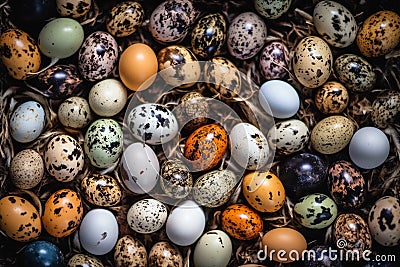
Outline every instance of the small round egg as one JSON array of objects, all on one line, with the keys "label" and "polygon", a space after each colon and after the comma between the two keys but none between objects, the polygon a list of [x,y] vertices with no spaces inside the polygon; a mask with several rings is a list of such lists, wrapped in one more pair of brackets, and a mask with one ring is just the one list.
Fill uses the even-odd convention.
[{"label": "small round egg", "polygon": [[141,25],[143,21],[144,15],[144,10],[140,3],[131,1],[123,1],[125,2],[118,3],[111,9],[107,18],[106,23],[107,31],[114,36],[119,37],[125,37],[130,35],[136,32]]},{"label": "small round egg", "polygon": [[129,266],[146,267],[148,263],[147,256],[147,252],[145,247],[141,241],[135,237],[127,235],[119,239],[115,247],[114,257],[114,261],[117,267]]},{"label": "small round egg", "polygon": [[163,162],[161,167],[160,174],[160,184],[162,189],[164,193],[168,195],[169,197],[179,199],[184,198],[188,196],[192,188],[193,184],[193,178],[188,168],[181,160],[177,159],[170,159]]},{"label": "small round egg", "polygon": [[92,119],[92,113],[89,105],[86,99],[82,97],[75,96],[67,99],[62,102],[58,109],[58,118],[61,124],[66,127],[71,128],[80,129],[85,127],[89,124]]},{"label": "small round egg", "polygon": [[174,109],[174,113],[178,119],[179,125],[183,125],[183,128],[181,129],[181,133],[186,132],[190,133],[199,128],[207,124],[207,119],[209,112],[209,106],[207,100],[210,100],[204,97],[201,93],[195,92],[188,92],[182,96],[180,100],[180,104]]},{"label": "small round egg", "polygon": [[84,16],[90,10],[91,6],[91,0],[56,0],[56,5],[57,11],[61,16],[66,17],[78,18]]},{"label": "small round egg", "polygon": [[280,17],[289,10],[292,0],[255,0],[254,3],[255,8],[257,12],[265,18],[268,19],[276,19]]},{"label": "small round egg", "polygon": [[92,204],[103,207],[113,206],[119,203],[122,197],[122,192],[121,188],[116,180],[112,177],[108,175],[92,174],[82,179],[80,188],[86,200]]},{"label": "small round egg", "polygon": [[220,230],[212,230],[205,233],[198,241],[194,249],[193,260],[194,266],[199,267],[212,267],[227,266],[230,261],[232,252],[232,243],[228,235],[224,232]]},{"label": "small round egg", "polygon": [[70,267],[82,267],[86,266],[95,267],[104,267],[104,266],[100,260],[92,256],[91,256],[84,254],[75,254],[68,262],[67,266]]},{"label": "small round egg", "polygon": [[44,174],[44,165],[43,160],[39,153],[34,150],[30,149],[26,149],[21,151],[13,157],[11,162],[10,169],[10,176],[11,180],[15,186],[21,189],[29,189],[33,188],[38,185],[41,181]]},{"label": "small round egg", "polygon": [[336,114],[341,113],[347,108],[349,101],[349,94],[347,90],[341,83],[335,81],[331,81],[326,83],[320,88],[316,91],[315,96],[315,104],[319,111],[325,114]]},{"label": "small round egg", "polygon": [[174,245],[168,242],[162,241],[154,244],[151,249],[148,256],[148,262],[149,266],[168,266],[183,267],[183,258],[178,248]]},{"label": "small round egg", "polygon": [[287,76],[289,67],[288,66],[290,60],[289,57],[289,51],[286,45],[281,42],[276,41],[269,43],[265,46],[260,55],[259,66],[260,71],[264,78],[268,80],[277,79],[282,79]]},{"label": "small round egg", "polygon": [[398,91],[388,90],[390,91],[385,91],[381,94],[377,96],[372,104],[371,113],[371,118],[374,124],[383,129],[387,128],[389,124],[391,124],[396,121],[400,112],[400,94]]},{"label": "small round egg", "polygon": [[142,199],[132,205],[128,211],[127,216],[127,222],[131,229],[138,233],[144,234],[148,234],[153,233],[161,229],[164,225],[167,219],[168,212],[166,206],[158,200],[154,199]]},{"label": "small round egg", "polygon": [[88,98],[89,104],[94,113],[100,116],[105,117],[111,117],[118,114],[125,106],[127,102],[127,91],[121,82],[115,79],[105,79],[95,84],[90,90]]},{"label": "small round egg", "polygon": [[16,266],[23,267],[37,267],[42,266],[61,267],[65,267],[65,261],[63,253],[58,246],[50,242],[42,240],[35,241],[30,243],[26,246],[18,253],[17,257]]}]

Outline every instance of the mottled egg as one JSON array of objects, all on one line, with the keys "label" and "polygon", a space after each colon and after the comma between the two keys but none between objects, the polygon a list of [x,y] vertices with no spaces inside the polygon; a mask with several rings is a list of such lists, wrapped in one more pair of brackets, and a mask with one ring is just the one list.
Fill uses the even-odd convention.
[{"label": "mottled egg", "polygon": [[[339,255],[337,251],[328,246],[324,245],[316,245],[309,250],[310,252],[310,256],[303,261],[305,266],[306,267],[342,267],[342,263],[339,259]],[[331,251],[330,255],[326,252]]]},{"label": "mottled egg", "polygon": [[38,138],[44,129],[46,121],[46,117],[45,111],[42,105],[35,101],[28,101],[18,106],[13,112],[9,124],[11,137],[18,142],[23,143],[28,143]]},{"label": "mottled egg", "polygon": [[184,198],[189,195],[190,192],[193,185],[193,178],[188,168],[181,160],[177,159],[171,159],[164,161],[161,167],[160,174],[160,184],[163,191],[166,194],[170,197],[178,199]]},{"label": "mottled egg", "polygon": [[68,262],[67,266],[70,267],[103,267],[103,265],[101,261],[95,257],[84,254],[75,254]]},{"label": "mottled egg", "polygon": [[354,92],[359,93],[366,92],[372,90],[375,84],[376,80],[376,75],[374,71],[373,66],[363,58],[353,54],[342,54],[335,60],[334,67],[337,78],[344,84],[346,88]]},{"label": "mottled egg", "polygon": [[92,113],[89,104],[86,99],[82,97],[75,96],[69,98],[62,102],[58,109],[58,118],[61,124],[67,128],[71,128],[80,129],[85,127],[89,124],[92,119]]},{"label": "mottled egg", "polygon": [[131,1],[127,1],[116,4],[111,10],[108,17],[106,23],[107,31],[113,35],[117,37],[125,37],[130,35],[136,32],[136,31],[141,25],[143,21],[144,16],[144,12],[143,8],[140,3]]},{"label": "mottled egg", "polygon": [[105,79],[95,84],[90,90],[88,98],[89,104],[91,109],[98,115],[104,117],[111,117],[119,113],[125,106],[127,102],[127,91],[121,82],[115,79]]},{"label": "mottled egg", "polygon": [[44,160],[46,168],[49,174],[54,177],[57,181],[64,182],[69,182],[73,180],[83,169],[84,165],[84,154],[82,149],[79,143],[75,139],[68,135],[57,135],[51,139],[47,145],[46,149],[44,153]]},{"label": "mottled egg", "polygon": [[78,194],[74,191],[69,189],[62,189],[53,193],[48,199],[45,204],[44,210],[42,218],[43,225],[47,232],[51,235],[58,238],[65,237],[69,235],[74,232],[82,221],[83,213],[83,207],[81,199]]},{"label": "mottled egg", "polygon": [[186,132],[190,133],[198,128],[207,124],[207,119],[209,112],[208,98],[205,98],[201,93],[195,92],[188,92],[182,96],[180,100],[180,104],[174,109],[174,113],[178,119],[179,125],[183,125],[181,132]]},{"label": "mottled egg", "polygon": [[41,181],[44,174],[44,165],[43,160],[39,153],[34,150],[30,149],[26,149],[21,151],[13,157],[11,162],[10,169],[10,176],[11,180],[15,186],[21,189],[30,189],[38,185]]},{"label": "mottled egg", "polygon": [[92,0],[56,0],[56,5],[57,11],[61,16],[65,17],[69,17],[76,18],[84,16],[90,9]]},{"label": "mottled egg", "polygon": [[247,206],[243,204],[234,204],[227,207],[223,212],[221,217],[222,229],[232,237],[239,240],[249,240],[257,238],[263,229],[263,221],[259,214]]},{"label": "mottled egg", "polygon": [[302,226],[313,229],[320,229],[325,228],[332,224],[336,218],[338,210],[336,205],[334,201],[326,195],[318,193],[315,193],[301,198],[294,206],[294,212],[295,216]]},{"label": "mottled egg", "polygon": [[371,113],[371,118],[374,124],[383,129],[387,128],[389,124],[394,123],[398,116],[400,111],[400,92],[389,90],[391,91],[386,91],[381,94],[377,96],[372,104]]},{"label": "mottled egg", "polygon": [[325,114],[337,114],[343,112],[347,108],[349,101],[349,94],[347,90],[341,83],[334,81],[329,81],[316,91],[315,96],[315,100],[314,102],[319,111]]},{"label": "mottled egg", "polygon": [[52,243],[47,241],[40,240],[30,243],[21,250],[17,255],[17,262],[16,266],[23,267],[37,267],[42,266],[61,267],[65,267],[65,261],[63,253],[56,245]]},{"label": "mottled egg", "polygon": [[212,230],[205,233],[198,241],[194,249],[193,260],[194,266],[199,267],[214,267],[227,266],[230,261],[232,252],[232,243],[229,237],[225,232],[218,230]]},{"label": "mottled egg", "polygon": [[252,12],[245,12],[240,14],[232,20],[228,31],[227,42],[229,53],[234,57],[241,60],[245,60],[254,57],[263,47],[265,43],[267,35],[267,28],[264,21],[256,14]]},{"label": "mottled egg", "polygon": [[369,213],[368,223],[371,234],[375,241],[384,246],[396,246],[400,244],[400,200],[394,197],[390,196],[384,196],[375,202]]},{"label": "mottled egg", "polygon": [[289,67],[288,66],[290,60],[289,57],[289,51],[285,44],[281,42],[274,41],[274,42],[269,43],[265,46],[260,55],[259,66],[260,71],[264,78],[268,80],[275,79],[281,79],[287,77]]},{"label": "mottled egg", "polygon": [[166,206],[158,200],[154,199],[142,199],[131,206],[127,214],[127,222],[131,229],[138,233],[145,234],[153,233],[161,229],[164,225],[167,219],[168,212]]},{"label": "mottled egg", "polygon": [[343,116],[331,116],[326,118],[325,118],[316,124],[311,133],[311,143],[313,148],[320,153],[325,154],[333,154],[338,152],[345,148],[349,143],[353,135],[355,126],[353,122],[349,119]]},{"label": "mottled egg", "polygon": [[364,21],[358,32],[357,37],[357,45],[360,51],[364,56],[371,57],[376,57],[388,54],[390,52],[399,44],[400,40],[400,16],[396,13],[392,11],[387,10],[383,10],[377,12],[373,14]]},{"label": "mottled egg", "polygon": [[151,249],[148,256],[148,262],[149,266],[168,266],[183,267],[183,258],[178,248],[174,245],[168,242],[162,241],[154,244]]},{"label": "mottled egg", "polygon": [[258,13],[264,17],[268,19],[276,19],[278,18],[288,11],[292,2],[292,0],[255,0],[254,3],[255,8]]},{"label": "mottled egg", "polygon": [[85,177],[81,182],[81,191],[87,201],[94,205],[104,207],[113,206],[119,203],[122,197],[122,192],[120,187],[117,181],[112,177],[108,175],[94,174]]},{"label": "mottled egg", "polygon": [[27,242],[36,239],[40,235],[42,230],[42,226],[39,213],[35,207],[27,200],[23,198],[16,196],[5,196],[0,201],[0,229],[9,237],[14,240],[22,242]]}]

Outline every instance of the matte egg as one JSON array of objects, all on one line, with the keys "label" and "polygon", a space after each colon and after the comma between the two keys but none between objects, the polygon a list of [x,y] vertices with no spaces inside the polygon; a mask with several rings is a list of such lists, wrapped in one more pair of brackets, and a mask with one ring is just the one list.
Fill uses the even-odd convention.
[{"label": "matte egg", "polygon": [[112,177],[108,175],[96,174],[92,174],[82,179],[80,186],[82,193],[87,201],[94,205],[100,206],[102,207],[113,206],[119,203],[122,197],[122,192],[121,188],[116,180]]},{"label": "matte egg", "polygon": [[388,126],[396,121],[400,112],[400,92],[392,90],[388,90],[384,91],[376,97],[372,104],[371,118],[373,123],[380,128],[383,129],[387,128]]},{"label": "matte egg", "polygon": [[193,260],[194,266],[199,267],[214,267],[227,266],[230,261],[232,252],[232,243],[228,235],[224,232],[220,230],[212,230],[205,233],[198,241],[194,249]]},{"label": "matte egg", "polygon": [[15,186],[21,189],[30,189],[38,185],[41,181],[44,174],[44,170],[45,168],[43,160],[40,154],[34,150],[30,149],[24,149],[14,156],[12,159],[10,167],[10,172],[11,180]]},{"label": "matte egg", "polygon": [[84,254],[75,254],[68,262],[67,266],[70,267],[80,267],[84,266],[97,267],[104,267],[104,266],[100,260],[95,257]]},{"label": "matte egg", "polygon": [[145,247],[141,241],[135,237],[126,235],[119,239],[115,247],[114,258],[115,263],[117,267],[129,266],[146,267],[147,265],[147,252]]},{"label": "matte egg", "polygon": [[255,0],[254,3],[255,8],[260,15],[267,19],[276,19],[280,17],[289,10],[290,6],[291,6],[292,0]]},{"label": "matte egg", "polygon": [[61,124],[66,127],[71,128],[80,129],[85,127],[89,124],[92,119],[92,113],[88,103],[86,99],[82,97],[75,96],[67,99],[62,102],[58,109],[58,118]]},{"label": "matte egg", "polygon": [[148,234],[153,233],[161,229],[164,225],[167,219],[168,213],[167,209],[165,205],[159,201],[155,199],[142,199],[133,204],[128,211],[127,216],[127,222],[131,229],[138,233],[144,234]]},{"label": "matte egg", "polygon": [[323,113],[328,114],[337,114],[343,112],[347,108],[349,101],[349,94],[347,90],[341,83],[334,81],[330,81],[325,83],[321,88],[316,91],[315,96],[315,104],[318,109]]},{"label": "matte egg", "polygon": [[84,16],[90,9],[91,7],[91,0],[56,0],[56,8],[59,14],[64,17],[69,17],[76,18]]},{"label": "matte egg", "polygon": [[118,3],[111,9],[107,18],[106,23],[107,31],[113,35],[117,37],[125,37],[130,35],[136,32],[141,25],[143,21],[144,14],[144,10],[140,3],[132,1],[123,1],[125,2]]},{"label": "matte egg", "polygon": [[88,98],[89,105],[93,112],[100,116],[105,117],[111,117],[118,114],[125,106],[127,102],[127,91],[121,82],[115,79],[105,79],[95,84],[90,90]]},{"label": "matte egg", "polygon": [[174,245],[170,243],[165,241],[161,241],[154,244],[151,249],[148,256],[148,262],[149,266],[168,266],[183,267],[183,258],[178,248]]}]

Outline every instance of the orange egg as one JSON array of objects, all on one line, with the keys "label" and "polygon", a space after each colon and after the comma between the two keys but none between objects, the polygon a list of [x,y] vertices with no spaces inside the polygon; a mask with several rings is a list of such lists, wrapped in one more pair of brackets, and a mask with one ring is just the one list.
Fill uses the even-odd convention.
[{"label": "orange egg", "polygon": [[82,219],[83,215],[83,208],[81,200],[77,193],[69,189],[63,189],[57,191],[50,196],[45,205],[44,213],[42,217],[43,226],[49,234],[55,237],[61,238],[69,235],[76,230],[80,223]]},{"label": "orange egg", "polygon": [[274,212],[280,209],[283,205],[285,201],[285,190],[281,181],[277,176],[270,172],[251,172],[243,178],[242,188],[244,197],[253,208],[261,212]]},{"label": "orange egg", "polygon": [[158,69],[158,65],[157,58],[153,50],[148,46],[139,42],[128,47],[122,54],[119,61],[119,75],[121,79],[125,86],[134,91],[141,91],[146,89],[154,82]]}]

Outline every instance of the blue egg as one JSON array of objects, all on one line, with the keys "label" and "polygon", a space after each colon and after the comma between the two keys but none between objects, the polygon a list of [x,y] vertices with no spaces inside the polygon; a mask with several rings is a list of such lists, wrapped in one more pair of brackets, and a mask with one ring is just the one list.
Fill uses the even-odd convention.
[{"label": "blue egg", "polygon": [[59,248],[51,242],[43,241],[36,241],[29,244],[21,251],[17,257],[17,266],[22,267],[65,267],[66,265],[63,254]]}]

